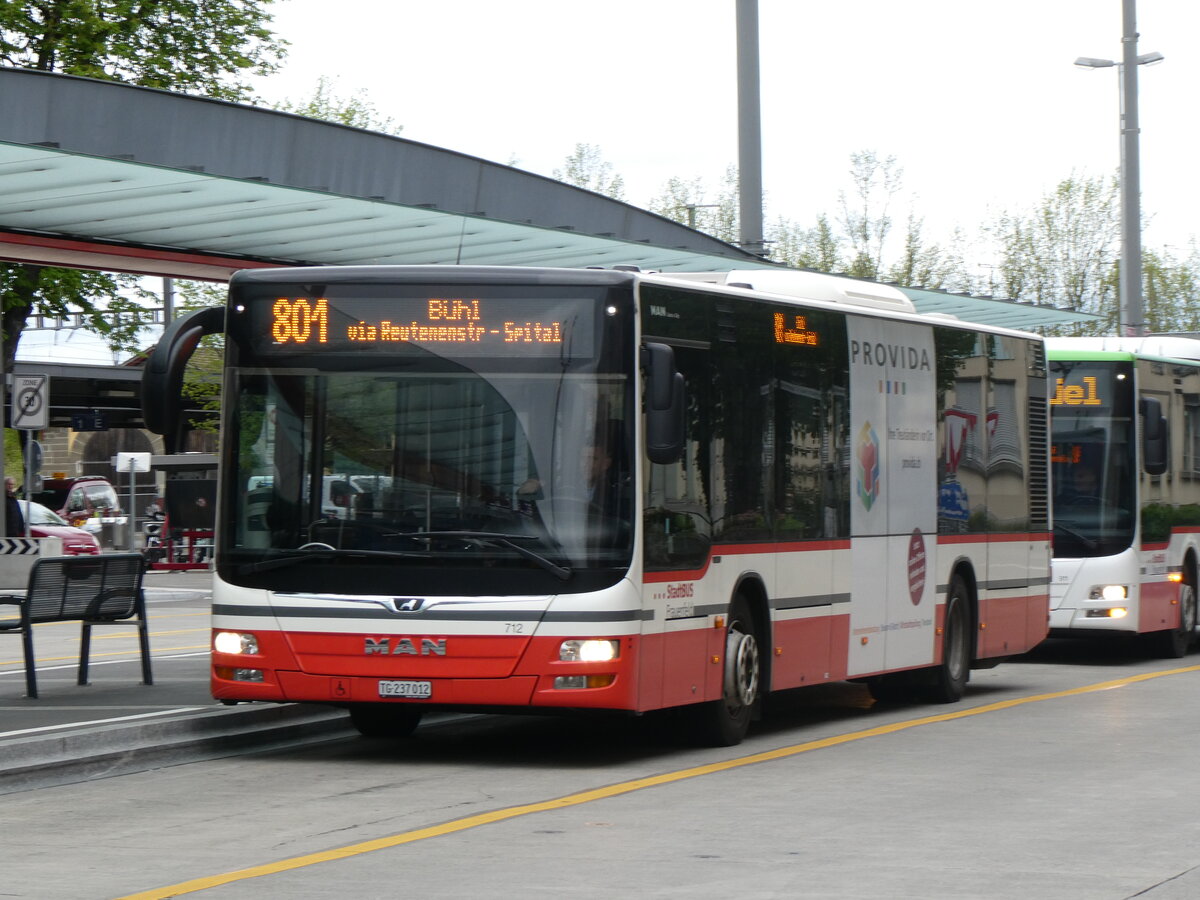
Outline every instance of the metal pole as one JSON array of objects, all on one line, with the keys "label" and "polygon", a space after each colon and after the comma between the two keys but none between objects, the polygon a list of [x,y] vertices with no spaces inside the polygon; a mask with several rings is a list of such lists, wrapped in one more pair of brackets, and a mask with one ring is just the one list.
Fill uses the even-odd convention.
[{"label": "metal pole", "polygon": [[[34,440],[34,431],[27,431],[26,435],[25,458],[25,472],[23,482],[25,493],[25,499],[30,500],[33,470]],[[29,509],[28,505],[24,511],[23,521],[24,525],[23,537],[30,537]]]},{"label": "metal pole", "polygon": [[[4,351],[5,342],[2,316],[0,316],[0,484],[4,484],[6,480],[6,435],[7,437],[5,414],[8,407],[8,392],[7,388],[8,368],[5,358]],[[7,507],[6,514],[0,518],[0,538],[7,537]]]},{"label": "metal pole", "polygon": [[1120,73],[1121,137],[1120,172],[1121,234],[1122,249],[1119,276],[1119,332],[1129,336],[1139,336],[1146,333],[1142,293],[1142,264],[1140,206],[1139,134],[1137,76],[1138,66],[1135,0],[1122,0],[1123,21],[1122,62]]},{"label": "metal pole", "polygon": [[135,510],[136,502],[136,487],[135,462],[132,455],[129,459],[128,480],[128,508],[127,513],[126,544],[124,549],[131,551],[136,550]]},{"label": "metal pole", "polygon": [[757,0],[736,0],[739,163],[739,244],[747,251],[764,256],[762,193],[761,133],[758,37],[759,30]]}]

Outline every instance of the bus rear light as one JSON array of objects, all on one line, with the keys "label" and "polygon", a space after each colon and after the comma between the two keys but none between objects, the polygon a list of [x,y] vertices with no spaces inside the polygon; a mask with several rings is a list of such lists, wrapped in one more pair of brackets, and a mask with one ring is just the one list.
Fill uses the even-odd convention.
[{"label": "bus rear light", "polygon": [[620,643],[616,640],[567,640],[560,643],[559,661],[600,662],[607,662],[619,658],[620,652]]},{"label": "bus rear light", "polygon": [[615,680],[615,675],[610,673],[597,675],[561,676],[554,678],[554,689],[574,689],[603,688],[612,685]]},{"label": "bus rear light", "polygon": [[214,634],[213,641],[213,647],[215,651],[220,653],[238,655],[259,653],[259,646],[256,634],[220,631]]},{"label": "bus rear light", "polygon": [[229,681],[262,683],[265,680],[263,671],[258,669],[254,669],[223,667],[214,667],[214,672],[218,678]]}]

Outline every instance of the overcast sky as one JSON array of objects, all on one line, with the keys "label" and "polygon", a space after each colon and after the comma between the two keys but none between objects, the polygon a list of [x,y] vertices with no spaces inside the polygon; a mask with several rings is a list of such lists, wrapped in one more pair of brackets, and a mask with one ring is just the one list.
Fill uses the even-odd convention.
[{"label": "overcast sky", "polygon": [[[1121,58],[1122,0],[760,0],[763,166],[768,219],[783,215],[806,226],[820,213],[836,214],[839,191],[850,191],[849,156],[860,149],[895,158],[904,171],[904,191],[935,238],[959,224],[968,230],[1001,208],[1025,210],[1072,171],[1091,176],[1115,174],[1119,163],[1118,69],[1087,70],[1072,65],[1077,56]],[[308,99],[322,73],[335,79],[335,93],[346,98],[363,90],[379,112],[402,125],[404,137],[549,175],[581,142],[596,145],[626,183],[626,200],[644,207],[672,176],[704,179],[715,193],[726,167],[737,163],[735,0],[437,0],[277,0],[274,30],[293,44],[284,70],[254,85],[267,102]],[[1200,230],[1197,104],[1200,87],[1200,1],[1141,0],[1138,7],[1139,53],[1162,52],[1165,63],[1139,68],[1143,212],[1150,217],[1145,244],[1182,250]]]}]

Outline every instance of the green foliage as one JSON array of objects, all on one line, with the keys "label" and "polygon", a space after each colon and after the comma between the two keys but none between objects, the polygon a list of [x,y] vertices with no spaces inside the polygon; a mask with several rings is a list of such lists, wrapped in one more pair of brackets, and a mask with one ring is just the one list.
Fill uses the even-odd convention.
[{"label": "green foliage", "polygon": [[768,232],[769,245],[772,259],[789,266],[827,272],[843,271],[844,265],[842,259],[842,244],[826,216],[821,214],[812,229],[805,229],[786,219],[780,219]]},{"label": "green foliage", "polygon": [[1164,542],[1169,540],[1172,528],[1179,527],[1195,528],[1200,525],[1200,504],[1189,504],[1174,506],[1168,504],[1156,503],[1143,506],[1141,513],[1142,541],[1147,542]]},{"label": "green foliage", "polygon": [[[210,417],[190,422],[193,429],[219,435],[219,414],[221,407],[221,395],[224,348],[224,335],[217,334],[204,336],[185,369],[182,393],[194,406],[212,413]],[[179,312],[185,312],[224,304],[227,292],[226,285],[192,281],[178,281],[176,285]]]},{"label": "green foliage", "polygon": [[287,44],[269,31],[271,0],[40,0],[0,4],[0,60],[6,65],[112,80],[230,100],[246,99],[251,95],[244,76],[269,74],[277,69]]},{"label": "green foliage", "polygon": [[574,152],[566,159],[564,169],[555,169],[552,176],[559,181],[605,195],[616,200],[623,200],[624,184],[622,176],[612,174],[612,165],[603,159],[599,148],[591,144],[577,143]]},{"label": "green foliage", "polygon": [[1167,251],[1146,250],[1143,255],[1144,310],[1148,329],[1152,332],[1200,332],[1200,252],[1193,241],[1188,256],[1182,259]]},{"label": "green foliage", "polygon": [[32,313],[63,318],[82,310],[83,327],[105,336],[114,353],[127,353],[136,349],[138,332],[151,320],[144,302],[151,297],[142,287],[137,276],[18,264],[0,264],[0,301],[3,311],[4,351],[6,370],[10,371],[20,334]]},{"label": "green foliage", "polygon": [[390,118],[381,116],[364,91],[347,98],[340,98],[334,91],[335,80],[323,75],[318,79],[313,95],[305,101],[286,100],[276,106],[280,110],[304,116],[398,136],[403,127]]},{"label": "green foliage", "polygon": [[13,475],[18,485],[22,484],[25,465],[19,434],[16,429],[4,428],[4,470],[5,476]]},{"label": "green foliage", "polygon": [[[230,100],[246,99],[251,95],[245,77],[275,72],[287,46],[269,31],[271,0],[39,0],[0,3],[0,64],[112,80]],[[146,316],[137,301],[144,294],[136,277],[34,265],[4,263],[0,265],[0,310],[3,316],[5,362],[9,371],[26,318],[35,312],[61,316],[73,311],[83,311],[84,327],[106,336],[115,352],[131,350]]]},{"label": "green foliage", "polygon": [[848,240],[848,274],[864,278],[877,278],[884,270],[883,256],[885,245],[893,223],[889,211],[892,200],[900,188],[903,172],[892,155],[881,160],[872,149],[851,153],[851,174],[855,196],[849,199],[844,191],[839,196],[841,211],[840,223]]},{"label": "green foliage", "polygon": [[702,179],[696,178],[689,181],[674,177],[669,180],[660,194],[653,199],[647,207],[650,211],[729,243],[735,243],[739,238],[739,221],[738,174],[736,167],[728,166],[715,196],[710,194]]},{"label": "green foliage", "polygon": [[1116,319],[1116,284],[1115,261],[1119,252],[1119,187],[1115,178],[1088,178],[1073,173],[1040,199],[1031,212],[1003,212],[986,229],[1000,261],[991,292],[1015,299],[1065,307],[1107,317],[1101,331],[1112,332]]}]

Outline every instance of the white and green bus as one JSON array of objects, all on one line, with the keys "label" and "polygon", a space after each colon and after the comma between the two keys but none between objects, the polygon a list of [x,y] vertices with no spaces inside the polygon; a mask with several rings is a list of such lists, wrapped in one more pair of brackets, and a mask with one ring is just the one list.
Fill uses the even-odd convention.
[{"label": "white and green bus", "polygon": [[1053,635],[1142,635],[1167,657],[1184,656],[1195,637],[1197,572],[1200,568],[1200,361],[1200,341],[1176,337],[1050,339],[1047,343],[1051,380],[1051,407],[1054,550],[1050,622]]}]

